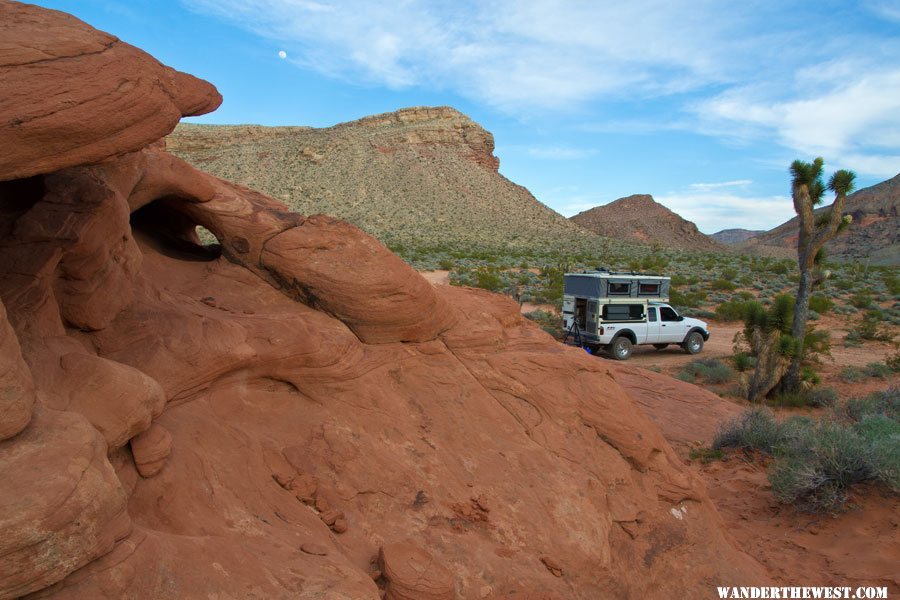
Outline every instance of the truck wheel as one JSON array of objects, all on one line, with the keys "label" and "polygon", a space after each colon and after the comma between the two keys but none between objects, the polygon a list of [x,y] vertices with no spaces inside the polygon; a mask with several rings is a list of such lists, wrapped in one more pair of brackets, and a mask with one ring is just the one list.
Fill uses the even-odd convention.
[{"label": "truck wheel", "polygon": [[631,356],[633,345],[629,338],[621,336],[612,341],[607,347],[608,352],[617,360],[626,360]]},{"label": "truck wheel", "polygon": [[702,334],[696,331],[690,333],[685,339],[682,345],[683,349],[689,354],[698,354],[703,349],[704,342]]},{"label": "truck wheel", "polygon": [[660,350],[664,349],[670,344],[664,343],[656,343],[658,344],[653,344],[653,346],[655,349]]}]

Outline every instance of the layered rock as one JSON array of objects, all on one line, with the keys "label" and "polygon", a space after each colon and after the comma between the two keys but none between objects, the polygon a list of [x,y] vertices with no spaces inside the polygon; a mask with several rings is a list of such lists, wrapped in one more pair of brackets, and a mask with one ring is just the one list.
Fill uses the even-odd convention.
[{"label": "layered rock", "polygon": [[0,181],[22,178],[67,167],[92,163],[140,148],[170,132],[181,117],[206,113],[218,107],[222,99],[211,84],[164,66],[147,54],[64,13],[46,10],[37,13],[33,7],[15,2],[2,2],[0,6],[0,37],[4,42],[0,55],[0,77],[5,91],[0,99],[0,128],[5,147],[0,159]]},{"label": "layered rock", "polygon": [[[43,172],[23,153],[8,172],[41,174],[0,184],[0,297],[9,314],[0,324],[4,439],[0,447],[0,599],[33,593],[46,597],[220,597],[379,598],[665,597],[707,594],[711,586],[766,581],[760,566],[732,546],[705,491],[601,361],[558,343],[520,315],[514,302],[484,291],[432,287],[372,238],[333,218],[299,216],[268,197],[193,170],[149,139],[137,150],[131,143],[172,124],[164,111],[117,141],[104,163]],[[54,48],[47,35],[63,40],[90,38],[84,25],[39,8],[15,4],[3,8],[36,48]],[[138,80],[158,74],[160,66],[140,58],[117,66]],[[174,106],[197,105],[196,93],[171,88]],[[196,225],[212,230],[220,245],[199,246]],[[118,94],[116,82],[102,80],[96,93]],[[74,85],[71,78],[56,77],[61,95]],[[81,73],[82,58],[72,57],[71,73]]]}]

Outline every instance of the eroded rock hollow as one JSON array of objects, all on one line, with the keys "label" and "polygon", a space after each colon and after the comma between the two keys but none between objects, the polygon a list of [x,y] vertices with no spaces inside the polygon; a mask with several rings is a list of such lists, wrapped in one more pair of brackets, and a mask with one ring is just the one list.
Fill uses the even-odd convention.
[{"label": "eroded rock hollow", "polygon": [[[0,598],[37,597],[402,598],[569,598],[709,596],[716,585],[765,581],[759,565],[732,546],[701,484],[688,473],[663,437],[599,360],[559,344],[520,316],[514,303],[484,291],[433,287],[374,239],[335,218],[291,214],[276,200],[204,174],[166,152],[160,140],[182,117],[215,110],[221,99],[212,85],[161,65],[148,55],[63,13],[12,2],[1,2],[0,127],[4,141],[0,169]],[[212,231],[220,245],[202,246],[196,226]]]}]

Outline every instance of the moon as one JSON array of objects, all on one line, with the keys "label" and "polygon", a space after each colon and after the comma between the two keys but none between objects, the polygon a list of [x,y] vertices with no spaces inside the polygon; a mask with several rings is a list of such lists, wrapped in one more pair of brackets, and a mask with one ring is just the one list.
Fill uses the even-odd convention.
[{"label": "moon", "polygon": [[284,50],[280,50],[278,53],[278,57],[281,59],[286,59],[287,55],[287,54]]}]

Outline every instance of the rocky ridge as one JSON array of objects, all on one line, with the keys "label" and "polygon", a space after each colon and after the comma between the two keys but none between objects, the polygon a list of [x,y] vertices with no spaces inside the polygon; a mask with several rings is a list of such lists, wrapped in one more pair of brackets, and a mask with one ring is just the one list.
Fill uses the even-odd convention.
[{"label": "rocky ridge", "polygon": [[[7,159],[0,180],[0,417],[0,597],[95,597],[498,598],[694,597],[709,594],[712,585],[766,584],[768,577],[757,562],[734,548],[705,490],[603,362],[559,344],[523,317],[510,300],[479,290],[433,287],[372,237],[335,218],[295,214],[270,197],[197,171],[161,147],[158,130],[171,126],[166,109],[145,124],[140,81],[161,75],[177,81],[171,108],[190,115],[215,109],[220,99],[212,84],[172,74],[138,50],[116,41],[127,53],[93,83],[98,95],[123,93],[131,109],[93,114],[97,130],[122,132],[115,140],[86,152],[77,144],[39,167]],[[83,66],[110,37],[63,13],[4,1],[0,20],[16,41],[2,56],[4,73],[12,73],[35,46],[45,48],[44,71],[31,69],[28,84],[53,90],[61,107],[78,100]],[[0,133],[32,121],[36,104],[20,93],[0,106]],[[27,161],[47,147],[43,128],[17,133]],[[215,234],[220,246],[202,246],[195,231],[199,224]]]},{"label": "rocky ridge", "polygon": [[672,211],[656,202],[650,195],[638,194],[619,199],[606,205],[593,208],[570,217],[571,221],[596,234],[616,239],[628,239],[645,244],[658,244],[663,247],[700,251],[723,251],[726,247],[698,230],[695,224],[684,219]]},{"label": "rocky ridge", "polygon": [[762,230],[748,230],[739,228],[737,229],[727,229],[711,234],[709,237],[721,243],[728,245],[737,244],[748,240],[765,232]]},{"label": "rocky ridge", "polygon": [[499,160],[493,155],[494,137],[466,116],[450,107],[417,107],[368,117],[327,128],[199,125],[180,125],[166,139],[168,150],[203,171],[264,192],[283,201],[292,209],[305,214],[321,213],[347,220],[384,242],[419,247],[456,246],[509,248],[559,247],[569,240],[583,241],[589,235],[535,199],[526,189],[509,181],[498,172]]}]

